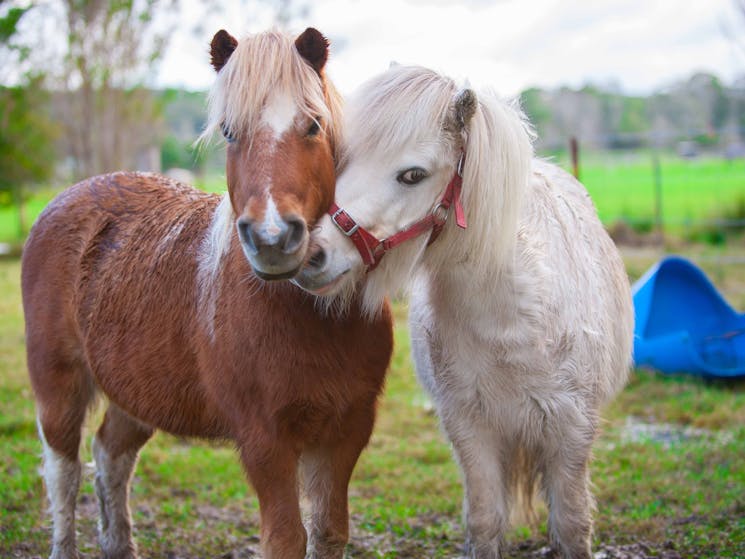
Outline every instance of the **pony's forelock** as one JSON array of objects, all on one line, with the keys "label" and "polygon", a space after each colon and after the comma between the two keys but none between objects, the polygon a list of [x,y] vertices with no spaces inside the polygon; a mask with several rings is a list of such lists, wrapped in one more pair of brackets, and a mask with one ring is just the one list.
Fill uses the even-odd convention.
[{"label": "pony's forelock", "polygon": [[358,155],[373,150],[385,159],[393,158],[402,145],[439,136],[452,96],[456,90],[455,82],[428,69],[417,67],[394,66],[388,71],[365,82],[351,97],[345,108],[345,142],[341,162],[343,168],[347,153]]},{"label": "pony's forelock", "polygon": [[199,139],[198,143],[206,143],[215,136],[218,131],[226,130],[233,136],[253,137],[260,124],[261,111],[270,96],[285,91],[303,114],[314,119],[320,118],[322,129],[333,138],[340,138],[341,112],[341,98],[329,81],[321,77],[300,55],[295,47],[293,37],[277,30],[247,36],[240,41],[223,68],[219,72],[208,97],[208,119],[204,130]]}]

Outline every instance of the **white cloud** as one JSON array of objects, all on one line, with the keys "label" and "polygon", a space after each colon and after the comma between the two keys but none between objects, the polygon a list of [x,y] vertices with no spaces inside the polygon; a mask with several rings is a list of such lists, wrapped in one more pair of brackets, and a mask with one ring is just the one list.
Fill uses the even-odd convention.
[{"label": "white cloud", "polygon": [[[341,91],[347,93],[367,78],[386,68],[391,60],[428,66],[458,78],[467,78],[474,84],[488,84],[507,95],[533,85],[548,87],[614,82],[631,92],[646,92],[699,70],[710,71],[729,81],[745,70],[745,58],[736,56],[735,48],[721,28],[736,17],[730,0],[685,3],[678,0],[600,0],[595,2],[558,0],[505,1],[465,0],[456,3],[439,0],[315,0],[309,19],[297,27],[313,24],[333,40],[329,73]],[[157,81],[161,84],[185,85],[194,88],[208,88],[214,76],[208,64],[207,44],[213,32],[222,26],[239,35],[247,29],[256,31],[269,25],[271,15],[265,11],[247,16],[238,1],[225,2],[225,15],[214,13],[207,19],[187,3],[186,16],[198,19],[182,26],[186,30],[201,22],[203,31],[197,35],[182,31],[174,36]]]}]

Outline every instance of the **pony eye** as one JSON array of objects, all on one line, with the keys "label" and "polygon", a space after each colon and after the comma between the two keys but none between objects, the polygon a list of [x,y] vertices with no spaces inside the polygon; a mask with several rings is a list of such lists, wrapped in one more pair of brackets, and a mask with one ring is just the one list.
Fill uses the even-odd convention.
[{"label": "pony eye", "polygon": [[317,135],[320,131],[320,117],[313,118],[313,120],[306,133],[306,137],[313,137]]},{"label": "pony eye", "polygon": [[397,182],[408,185],[413,185],[417,184],[429,176],[428,172],[424,169],[419,167],[414,167],[401,172],[397,175]]},{"label": "pony eye", "polygon": [[232,130],[223,122],[220,126],[221,126],[221,130],[224,137],[229,144],[235,142],[237,138]]}]

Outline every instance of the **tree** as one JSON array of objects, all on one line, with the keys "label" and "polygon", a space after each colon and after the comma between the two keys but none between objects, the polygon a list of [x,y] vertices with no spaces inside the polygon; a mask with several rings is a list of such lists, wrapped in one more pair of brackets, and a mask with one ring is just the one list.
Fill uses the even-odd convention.
[{"label": "tree", "polygon": [[[48,180],[53,176],[56,157],[54,141],[59,131],[50,118],[48,108],[48,95],[43,87],[44,75],[37,72],[13,76],[20,84],[10,87],[0,85],[0,205],[15,205],[18,211],[19,239],[24,236],[27,228],[24,212],[24,194],[28,187]],[[7,81],[11,68],[18,69],[29,53],[28,49],[15,42],[19,23],[34,6],[21,7],[13,6],[0,15],[0,68],[4,68],[3,83]]]},{"label": "tree", "polygon": [[143,153],[157,146],[160,134],[160,113],[154,95],[142,85],[161,55],[171,29],[166,20],[174,16],[177,0],[62,0],[60,5],[67,27],[67,49],[62,72],[58,77],[65,90],[64,110],[61,114],[70,156],[75,163],[75,174],[79,177],[125,168],[136,168]]},{"label": "tree", "polygon": [[0,151],[0,195],[4,195],[3,204],[15,204],[19,213],[19,237],[23,237],[27,229],[24,213],[24,191],[28,186],[49,180],[53,176],[56,157],[54,142],[58,131],[46,112],[48,96],[40,84],[42,78],[36,78],[24,86],[0,88]]}]

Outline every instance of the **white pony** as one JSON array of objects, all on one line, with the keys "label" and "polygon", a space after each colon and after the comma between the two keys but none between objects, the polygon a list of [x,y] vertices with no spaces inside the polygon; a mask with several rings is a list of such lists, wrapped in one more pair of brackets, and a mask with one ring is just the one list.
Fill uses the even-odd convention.
[{"label": "white pony", "polygon": [[[294,281],[314,294],[326,296],[327,305],[343,303],[356,289],[362,289],[367,312],[375,314],[387,295],[410,286],[410,325],[414,359],[419,380],[431,394],[462,471],[465,486],[466,554],[476,558],[500,558],[513,504],[538,488],[549,505],[549,535],[552,548],[569,558],[590,558],[593,501],[589,488],[588,466],[599,423],[599,408],[624,386],[631,361],[633,311],[628,280],[619,254],[597,218],[595,208],[582,185],[555,166],[533,158],[530,128],[519,110],[500,101],[493,93],[458,89],[452,80],[422,68],[397,66],[366,83],[347,105],[345,158],[337,181],[335,218],[325,217],[313,234],[319,249]],[[442,223],[447,206],[456,206],[435,241],[420,231]],[[462,198],[458,192],[457,164],[463,152]],[[454,195],[443,194],[457,181]]]}]

